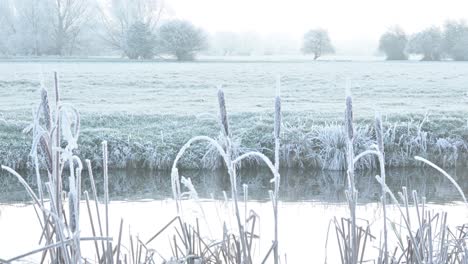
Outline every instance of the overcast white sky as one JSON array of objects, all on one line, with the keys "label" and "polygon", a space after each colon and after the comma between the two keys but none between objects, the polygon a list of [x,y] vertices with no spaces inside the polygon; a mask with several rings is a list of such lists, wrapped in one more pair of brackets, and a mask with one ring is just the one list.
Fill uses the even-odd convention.
[{"label": "overcast white sky", "polygon": [[321,27],[328,29],[333,42],[339,52],[362,54],[371,54],[375,51],[379,37],[388,27],[397,24],[401,26],[409,33],[415,32],[431,25],[442,25],[446,19],[468,19],[468,0],[394,0],[390,1],[370,0],[290,0],[286,1],[274,0],[166,0],[166,3],[170,6],[175,17],[188,20],[210,32],[225,31],[241,32],[252,31],[261,34],[279,33],[288,35],[296,39],[300,39],[304,32],[311,28]]}]

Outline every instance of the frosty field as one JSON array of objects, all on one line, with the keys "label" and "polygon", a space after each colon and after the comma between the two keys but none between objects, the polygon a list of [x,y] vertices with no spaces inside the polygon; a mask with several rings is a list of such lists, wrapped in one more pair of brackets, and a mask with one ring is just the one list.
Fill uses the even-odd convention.
[{"label": "frosty field", "polygon": [[[281,76],[281,91],[284,126],[282,158],[286,167],[310,167],[330,169],[343,169],[343,160],[335,160],[340,157],[328,151],[333,149],[344,150],[340,144],[345,86],[349,84],[355,99],[355,115],[364,141],[372,140],[372,118],[376,110],[381,113],[389,136],[387,143],[398,146],[388,150],[389,166],[420,166],[412,160],[414,155],[426,156],[444,166],[453,166],[461,162],[465,167],[468,150],[468,95],[468,63],[456,62],[444,62],[324,61],[313,62],[303,61],[282,62],[248,61],[211,61],[188,63],[97,61],[78,60],[74,61],[4,61],[0,63],[0,137],[1,163],[20,169],[28,168],[28,148],[31,137],[20,132],[32,121],[31,109],[40,96],[38,91],[41,83],[51,92],[53,85],[52,71],[59,72],[63,102],[79,108],[82,119],[81,154],[92,158],[96,150],[96,143],[107,139],[112,153],[109,163],[110,168],[137,168],[168,169],[179,146],[194,135],[217,136],[216,90],[221,84],[225,92],[236,142],[244,147],[239,152],[255,149],[271,156],[271,132],[273,105],[277,76]],[[206,152],[206,148],[199,148],[192,156],[183,160],[182,166],[189,169],[207,168],[216,170],[220,165],[216,156]],[[364,167],[375,168],[375,163],[370,162]],[[203,156],[203,163],[197,162]]]},{"label": "frosty field", "polygon": [[439,117],[446,115],[458,117],[467,112],[468,100],[468,63],[458,62],[387,62],[379,61],[365,62],[329,61],[309,62],[305,61],[291,62],[197,62],[193,63],[129,62],[47,62],[22,62],[2,61],[0,65],[0,112],[5,113],[30,111],[33,102],[37,97],[37,91],[41,81],[49,90],[53,85],[52,71],[59,71],[64,100],[74,105],[84,113],[115,114],[115,113],[197,115],[214,112],[216,90],[221,84],[229,100],[230,113],[260,112],[271,111],[275,88],[276,77],[281,76],[282,87],[281,92],[285,112],[307,112],[319,120],[341,117],[343,107],[342,103],[347,79],[356,99],[356,118],[368,118],[377,110],[390,117],[430,114]]}]

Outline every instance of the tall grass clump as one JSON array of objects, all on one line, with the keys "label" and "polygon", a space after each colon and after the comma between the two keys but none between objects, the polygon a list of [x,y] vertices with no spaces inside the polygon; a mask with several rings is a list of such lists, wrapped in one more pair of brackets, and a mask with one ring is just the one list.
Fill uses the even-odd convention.
[{"label": "tall grass clump", "polygon": [[[390,263],[413,263],[417,264],[430,263],[435,263],[439,264],[446,263],[467,263],[468,259],[468,249],[466,242],[468,239],[468,227],[466,224],[455,228],[455,230],[449,227],[447,220],[448,216],[445,212],[439,213],[435,213],[427,208],[425,197],[420,198],[415,190],[409,195],[406,187],[402,187],[402,191],[395,195],[382,180],[378,175],[376,178],[383,187],[397,208],[401,220],[398,222],[389,221],[396,241],[393,252],[383,259],[379,256],[377,263],[382,263],[386,260]],[[410,199],[412,199],[414,208],[412,211]],[[416,223],[411,220],[414,215],[416,216]]]},{"label": "tall grass clump", "polygon": [[[200,141],[206,142],[215,148],[222,159],[229,175],[231,186],[231,195],[234,205],[234,210],[238,234],[234,239],[240,243],[239,253],[236,259],[237,263],[252,263],[251,240],[253,234],[246,231],[245,221],[241,219],[252,219],[246,215],[242,218],[238,200],[239,194],[237,188],[238,183],[237,178],[237,171],[242,161],[248,158],[256,158],[261,161],[263,161],[273,174],[274,190],[270,192],[270,197],[273,205],[274,227],[274,241],[272,247],[275,263],[279,262],[278,239],[278,203],[280,182],[279,165],[279,159],[281,116],[281,102],[279,94],[275,97],[275,124],[274,128],[275,146],[275,161],[274,163],[262,153],[253,151],[236,156],[232,149],[232,136],[226,108],[226,103],[224,93],[222,89],[218,89],[219,120],[222,145],[214,138],[203,136],[197,136],[190,139],[179,151],[173,163],[171,175],[171,179],[174,199],[176,200],[177,213],[180,219],[184,219],[183,215],[180,179],[177,166],[179,161],[190,146],[194,143]],[[279,86],[279,80],[277,85]]]},{"label": "tall grass clump", "polygon": [[[238,189],[237,171],[243,161],[253,158],[266,164],[273,175],[274,188],[270,193],[273,210],[274,226],[274,240],[263,261],[273,258],[274,263],[279,263],[278,229],[280,176],[279,172],[281,123],[281,100],[278,92],[275,98],[275,122],[273,134],[275,139],[275,157],[274,163],[262,153],[253,151],[243,153],[233,150],[233,146],[224,93],[220,88],[218,92],[219,114],[221,136],[218,140],[205,136],[198,136],[191,139],[181,148],[173,163],[171,175],[172,190],[176,203],[177,215],[158,232],[145,242],[137,237],[129,236],[129,247],[122,247],[122,234],[123,220],[121,220],[117,241],[111,235],[109,213],[109,182],[108,169],[109,155],[107,140],[101,143],[102,157],[99,161],[103,169],[103,201],[99,201],[98,193],[91,162],[88,158],[85,162],[91,186],[91,192],[82,192],[81,186],[83,165],[81,160],[76,154],[80,129],[80,115],[74,107],[61,102],[60,98],[58,77],[55,73],[55,104],[50,104],[46,88],[41,90],[41,103],[33,114],[33,123],[26,131],[32,133],[33,141],[30,155],[34,162],[38,189],[37,194],[16,171],[6,165],[1,168],[13,175],[24,187],[31,198],[42,230],[41,247],[16,257],[4,261],[8,263],[19,260],[34,254],[41,254],[41,262],[60,263],[87,263],[94,259],[99,263],[154,263],[155,251],[148,245],[169,227],[175,227],[176,232],[170,244],[174,255],[169,262],[198,263],[253,263],[253,241],[259,237],[255,234],[259,216],[253,211],[247,211],[248,187],[244,185],[244,197],[245,211],[242,217],[238,199],[239,195]],[[237,234],[229,232],[225,222],[223,228],[223,238],[218,241],[202,236],[197,218],[196,224],[190,224],[184,214],[182,198],[188,196],[198,201],[198,195],[189,178],[179,177],[177,166],[178,162],[190,145],[198,141],[205,141],[216,148],[223,161],[229,175],[231,184],[231,197],[234,203],[235,220],[237,227]],[[83,210],[80,205],[82,193],[86,204],[92,236],[84,237],[81,232],[80,219]],[[82,255],[81,242],[94,243],[95,257]],[[41,173],[46,173],[48,182],[43,183]],[[187,188],[188,192],[181,192],[181,184]],[[103,209],[98,205],[103,203]]]},{"label": "tall grass clump", "polygon": [[[83,165],[81,160],[75,153],[80,132],[80,115],[74,107],[61,102],[58,76],[55,72],[54,79],[55,102],[51,105],[48,92],[45,88],[41,88],[41,101],[36,111],[33,112],[33,123],[25,130],[32,133],[33,138],[30,155],[33,161],[36,175],[37,193],[32,189],[22,176],[13,169],[7,166],[0,167],[15,177],[24,187],[32,201],[42,233],[40,240],[41,245],[39,248],[7,260],[7,263],[17,261],[34,254],[41,254],[41,263],[47,261],[51,263],[79,263],[88,262],[89,259],[83,256],[81,250],[81,243],[87,241],[95,241],[96,257],[100,263],[119,263],[121,257],[112,253],[120,249],[112,247],[112,239],[109,234],[108,203],[108,194],[107,190],[108,178],[104,178],[105,202],[105,223],[101,221],[99,212],[97,194],[90,162],[87,162],[94,195],[100,233],[96,232],[96,226],[92,218],[89,202],[88,193],[84,192],[90,215],[93,237],[81,237],[80,217],[81,213],[80,203],[82,192],[81,186]],[[104,175],[107,176],[107,144],[103,142],[103,153]],[[42,182],[42,173],[46,174],[47,182]],[[68,189],[64,189],[64,181],[68,181]],[[106,233],[101,232],[104,225]],[[39,169],[44,166],[45,172]]]},{"label": "tall grass clump", "polygon": [[[358,195],[355,185],[354,169],[357,162],[366,156],[373,155],[377,157],[380,170],[380,174],[375,177],[381,188],[381,202],[383,214],[383,239],[379,246],[378,256],[373,263],[415,263],[419,264],[428,263],[467,263],[468,259],[467,251],[468,227],[464,225],[453,230],[447,225],[447,213],[434,213],[427,210],[425,197],[420,198],[415,190],[411,194],[417,219],[417,225],[411,222],[410,196],[405,186],[398,194],[399,200],[395,194],[389,189],[386,183],[385,162],[385,136],[380,115],[376,113],[374,126],[376,144],[369,145],[367,149],[355,156],[354,145],[354,139],[355,131],[353,125],[352,98],[348,92],[346,97],[345,126],[347,153],[346,157],[347,165],[347,185],[346,196],[350,213],[350,219],[333,220],[335,227],[341,259],[341,263],[354,264],[370,261],[365,256],[366,245],[374,238],[370,233],[369,223],[365,228],[357,226],[356,210]],[[387,195],[396,207],[401,218],[402,226],[388,219],[387,210]],[[438,170],[454,184],[464,201],[468,206],[464,193],[454,179],[438,166],[423,158],[416,156],[416,160],[422,161]],[[389,235],[389,222],[396,241],[396,246],[391,250]]]}]

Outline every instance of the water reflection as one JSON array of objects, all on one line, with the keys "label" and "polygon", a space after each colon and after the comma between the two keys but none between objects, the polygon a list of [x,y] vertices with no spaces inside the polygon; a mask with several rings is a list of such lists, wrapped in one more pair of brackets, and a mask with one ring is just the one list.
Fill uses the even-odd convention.
[{"label": "water reflection", "polygon": [[[327,202],[343,202],[346,179],[346,172],[338,171],[283,169],[281,173],[281,185],[280,196],[283,201],[293,201],[316,200]],[[134,170],[111,170],[109,186],[111,198],[116,200],[161,199],[171,197],[170,173],[162,171]],[[452,184],[435,170],[428,168],[405,168],[403,169],[388,169],[387,174],[387,183],[393,191],[400,191],[402,186],[406,186],[410,190],[416,189],[420,195],[426,196],[429,202],[447,202],[461,199]],[[223,190],[230,196],[230,188],[229,177],[225,171],[211,171],[199,170],[185,171],[181,170],[179,175],[191,178],[193,183],[197,190],[199,197],[208,198],[224,199]],[[249,185],[249,198],[256,200],[268,200],[268,190],[274,186],[270,183],[271,175],[268,170],[261,169],[257,170],[241,170],[238,176],[239,191],[242,192],[241,184]],[[370,202],[379,200],[380,188],[374,177],[379,171],[358,171],[356,174],[358,191],[360,196],[360,202]],[[12,176],[1,173],[0,178],[0,202],[4,203],[11,202],[21,202],[29,200],[21,185]],[[456,169],[449,169],[448,173],[452,175],[466,193],[468,192],[468,171],[465,167]],[[101,173],[96,173],[95,177],[98,188],[98,195],[102,195],[103,182]],[[22,176],[27,175],[26,179],[36,190],[35,175],[29,172],[22,172]],[[91,190],[88,174],[83,173],[83,190]]]}]

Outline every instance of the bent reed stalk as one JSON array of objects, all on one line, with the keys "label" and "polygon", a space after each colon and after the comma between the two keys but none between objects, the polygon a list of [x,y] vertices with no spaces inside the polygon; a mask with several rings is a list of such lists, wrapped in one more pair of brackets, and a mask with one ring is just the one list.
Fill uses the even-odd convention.
[{"label": "bent reed stalk", "polygon": [[[357,236],[358,230],[363,230],[356,225],[357,190],[355,189],[354,166],[359,160],[367,155],[375,155],[378,159],[381,175],[374,176],[381,187],[381,199],[383,215],[383,230],[384,240],[379,252],[379,256],[375,261],[380,264],[395,263],[416,263],[420,264],[427,263],[466,263],[468,259],[468,248],[466,244],[457,242],[457,236],[447,237],[445,233],[455,234],[450,231],[446,223],[446,212],[441,215],[442,221],[438,232],[432,231],[434,219],[439,219],[439,214],[433,217],[425,211],[425,197],[423,197],[422,209],[420,207],[417,191],[413,191],[413,199],[420,228],[414,234],[410,219],[409,198],[406,187],[402,187],[403,191],[398,193],[403,204],[403,209],[398,200],[386,184],[384,138],[381,117],[377,113],[375,117],[375,135],[377,144],[355,156],[353,147],[353,143],[355,131],[353,125],[352,99],[351,94],[347,89],[344,131],[346,131],[348,171],[347,169],[348,185],[346,195],[350,212],[350,222],[347,229],[334,218],[335,225],[342,263],[351,264],[363,263],[365,246],[368,238],[368,231]],[[392,256],[388,250],[387,204],[386,197],[387,193],[396,204],[408,236],[408,247],[403,246],[402,234],[392,226],[399,242]],[[439,167],[426,159],[416,156],[415,160],[422,161],[441,172],[456,188],[467,206],[466,198],[461,188],[452,177]],[[468,239],[468,233],[463,226],[459,230],[459,237],[463,240]],[[439,252],[434,251],[432,244],[436,240],[439,244]],[[398,247],[402,252],[400,256],[396,257]],[[363,245],[361,253],[358,252],[362,241]]]},{"label": "bent reed stalk", "polygon": [[[376,155],[378,159],[379,163],[381,180],[385,183],[386,181],[384,149],[382,120],[381,119],[380,114],[376,113],[375,120],[375,134],[377,145],[372,145],[370,150],[367,150],[357,155],[353,160],[354,164],[358,162],[360,158],[362,158],[367,155]],[[379,259],[379,263],[388,264],[388,232],[387,225],[386,194],[385,190],[382,185],[381,194],[381,199],[383,215],[383,233],[384,237],[383,246],[383,259]]]},{"label": "bent reed stalk", "polygon": [[171,179],[173,195],[176,202],[177,211],[180,217],[182,213],[180,179],[177,167],[179,161],[191,145],[198,141],[204,141],[215,147],[222,158],[229,174],[231,185],[231,194],[234,204],[234,210],[242,249],[241,251],[242,257],[239,263],[251,263],[250,250],[249,245],[246,239],[245,226],[241,220],[240,212],[238,202],[237,179],[237,169],[243,160],[250,157],[256,157],[265,163],[272,173],[273,177],[272,181],[275,185],[274,194],[271,198],[273,206],[274,218],[275,223],[274,232],[275,239],[273,243],[274,261],[277,264],[279,260],[278,245],[278,204],[280,180],[279,171],[279,141],[281,116],[281,103],[278,95],[275,99],[275,127],[274,131],[275,139],[275,163],[271,162],[270,159],[260,152],[248,152],[237,157],[233,157],[232,144],[232,137],[230,133],[225,99],[223,90],[219,87],[218,92],[219,116],[220,126],[224,147],[220,145],[218,141],[212,138],[205,136],[197,136],[190,139],[178,152],[172,166],[171,175]]},{"label": "bent reed stalk", "polygon": [[[5,261],[7,262],[16,261],[33,254],[42,253],[41,263],[47,259],[52,263],[82,263],[84,259],[81,252],[81,241],[110,241],[108,233],[106,237],[93,235],[93,237],[81,237],[80,219],[81,183],[81,178],[83,166],[80,158],[73,154],[77,147],[77,143],[80,131],[80,117],[78,111],[71,106],[64,104],[60,101],[58,73],[54,73],[55,104],[52,113],[47,90],[43,87],[41,91],[41,101],[37,111],[33,113],[33,122],[31,128],[33,140],[30,155],[34,162],[38,192],[36,194],[24,179],[13,169],[3,165],[0,167],[14,176],[23,186],[33,201],[33,206],[39,208],[42,214],[37,214],[42,231],[40,242],[45,244],[40,248]],[[48,182],[42,183],[39,159],[40,153],[45,164]],[[63,179],[68,179],[69,183],[67,192],[63,196]],[[66,217],[64,204],[67,203],[63,197],[68,197],[68,216]],[[69,176],[65,177],[65,167],[69,167]],[[93,192],[97,203],[96,191],[93,187]],[[49,201],[46,200],[45,194],[49,195]],[[107,184],[108,178],[103,181]],[[87,169],[91,169],[90,163]],[[92,179],[93,186],[95,181]],[[98,211],[96,202],[96,210]]]}]

